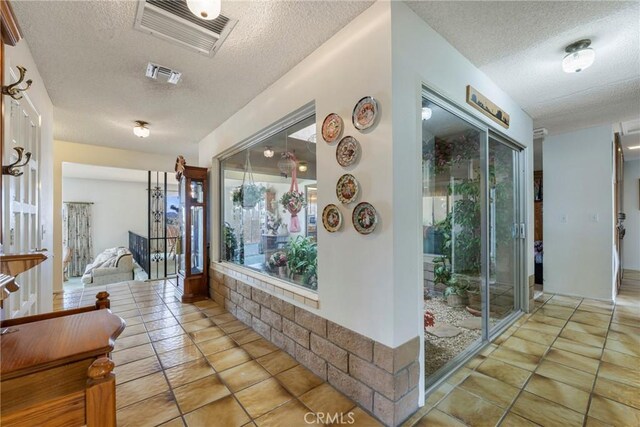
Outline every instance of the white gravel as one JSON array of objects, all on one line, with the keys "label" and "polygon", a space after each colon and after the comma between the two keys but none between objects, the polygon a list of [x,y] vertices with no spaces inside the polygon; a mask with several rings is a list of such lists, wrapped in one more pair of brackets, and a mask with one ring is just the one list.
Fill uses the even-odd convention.
[{"label": "white gravel", "polygon": [[458,327],[462,332],[455,337],[447,338],[438,338],[425,332],[425,377],[427,378],[454,357],[463,351],[475,341],[481,339],[481,330],[471,330],[458,326],[463,320],[475,317],[467,312],[465,307],[454,308],[447,305],[445,300],[439,297],[431,299],[424,301],[424,309],[430,311],[435,316],[435,326],[444,323]]}]

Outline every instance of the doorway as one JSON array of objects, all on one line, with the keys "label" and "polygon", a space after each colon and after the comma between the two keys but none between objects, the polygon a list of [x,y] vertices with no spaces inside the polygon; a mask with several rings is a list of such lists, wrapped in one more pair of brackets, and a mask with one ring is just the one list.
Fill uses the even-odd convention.
[{"label": "doorway", "polygon": [[437,384],[511,323],[520,314],[524,276],[524,205],[522,196],[523,172],[522,147],[505,138],[435,94],[425,91],[422,100],[423,215],[425,361],[425,384],[428,389]]}]

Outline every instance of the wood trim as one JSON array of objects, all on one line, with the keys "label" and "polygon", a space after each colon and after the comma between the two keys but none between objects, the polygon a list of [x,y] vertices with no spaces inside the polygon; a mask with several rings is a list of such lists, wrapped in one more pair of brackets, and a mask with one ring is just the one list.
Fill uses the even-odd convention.
[{"label": "wood trim", "polygon": [[47,256],[40,252],[31,252],[33,253],[13,254],[6,254],[0,255],[0,273],[10,275],[14,277],[38,265],[47,259]]},{"label": "wood trim", "polygon": [[12,8],[8,0],[1,0],[0,5],[1,19],[2,31],[1,29],[2,38],[2,42],[11,46],[15,46],[22,38],[22,34],[14,13]]}]

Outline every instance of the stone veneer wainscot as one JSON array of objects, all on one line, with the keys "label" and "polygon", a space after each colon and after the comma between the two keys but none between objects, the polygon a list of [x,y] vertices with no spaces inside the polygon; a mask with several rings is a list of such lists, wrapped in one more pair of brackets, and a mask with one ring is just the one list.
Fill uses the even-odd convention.
[{"label": "stone veneer wainscot", "polygon": [[210,276],[210,294],[213,299],[262,336],[289,354],[306,367],[356,402],[364,409],[389,426],[397,426],[418,408],[420,366],[418,361],[420,340],[418,336],[393,349],[317,315],[308,310],[286,301],[284,295],[275,295],[269,292],[271,288],[268,283],[251,278],[221,264],[214,263]]}]

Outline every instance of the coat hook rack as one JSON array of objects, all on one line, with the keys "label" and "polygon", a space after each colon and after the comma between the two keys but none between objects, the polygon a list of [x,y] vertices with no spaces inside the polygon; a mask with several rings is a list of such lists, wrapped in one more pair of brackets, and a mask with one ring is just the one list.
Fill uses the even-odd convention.
[{"label": "coat hook rack", "polygon": [[18,157],[16,161],[6,166],[2,165],[2,175],[11,175],[17,177],[23,175],[23,171],[22,171],[17,168],[21,168],[27,165],[31,158],[31,152],[24,152],[24,147],[16,147],[12,148],[17,152]]},{"label": "coat hook rack", "polygon": [[19,76],[18,81],[10,85],[2,86],[2,91],[0,92],[4,95],[8,95],[12,98],[16,100],[22,99],[22,95],[20,93],[28,90],[33,83],[31,79],[25,81],[26,87],[20,88],[19,85],[23,83],[26,73],[27,69],[21,66],[16,67],[18,70],[20,75]]}]

